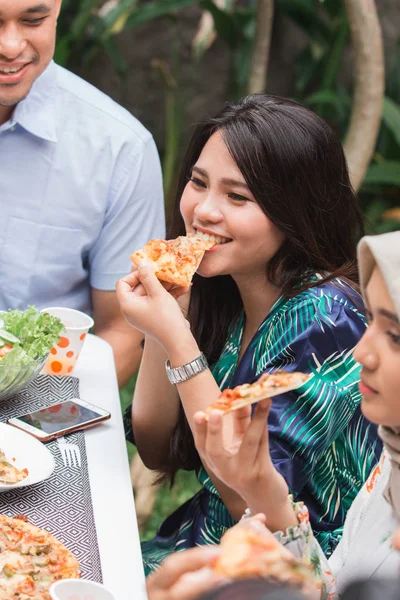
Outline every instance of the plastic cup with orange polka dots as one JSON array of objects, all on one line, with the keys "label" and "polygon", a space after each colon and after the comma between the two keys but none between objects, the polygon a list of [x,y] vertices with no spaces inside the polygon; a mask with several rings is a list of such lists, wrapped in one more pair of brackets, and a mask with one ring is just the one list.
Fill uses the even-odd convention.
[{"label": "plastic cup with orange polka dots", "polygon": [[63,322],[65,329],[61,332],[59,340],[50,351],[50,355],[43,368],[42,373],[50,375],[66,376],[71,374],[77,361],[85,339],[89,330],[94,324],[93,319],[84,313],[77,310],[63,307],[50,307],[42,310],[41,312],[46,312],[58,318]]}]

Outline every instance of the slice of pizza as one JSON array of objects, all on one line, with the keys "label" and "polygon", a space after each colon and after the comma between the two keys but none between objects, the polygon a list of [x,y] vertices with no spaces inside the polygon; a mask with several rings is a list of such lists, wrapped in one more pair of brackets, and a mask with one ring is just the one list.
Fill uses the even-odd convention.
[{"label": "slice of pizza", "polygon": [[14,466],[6,457],[0,448],[0,483],[5,484],[9,484],[11,485],[19,482],[26,478],[29,474],[27,468],[19,470]]},{"label": "slice of pizza", "polygon": [[206,410],[206,419],[213,410],[218,410],[225,414],[229,413],[240,408],[260,401],[275,396],[294,390],[310,379],[311,375],[298,372],[288,372],[279,370],[269,374],[264,374],[256,381],[252,384],[243,384],[231,389],[225,389],[221,394],[217,401],[209,406]]},{"label": "slice of pizza", "polygon": [[22,515],[11,518],[0,514],[0,600],[18,599],[23,600],[52,600],[49,591],[51,584],[61,579],[79,578],[79,563],[73,554],[56,538],[48,532],[29,523],[26,517]]},{"label": "slice of pizza", "polygon": [[214,246],[215,242],[203,239],[194,235],[181,236],[173,240],[154,239],[150,241],[141,249],[133,253],[130,257],[133,262],[137,265],[144,259],[152,264],[156,275],[158,279],[183,287],[190,286],[193,277],[200,264],[205,252]]},{"label": "slice of pizza", "polygon": [[220,544],[220,553],[213,568],[216,573],[233,580],[260,577],[287,584],[308,592],[315,591],[319,583],[313,573],[309,565],[299,560],[288,550],[271,534],[265,528],[265,533],[259,532],[255,529],[240,525],[230,529],[222,536]]}]

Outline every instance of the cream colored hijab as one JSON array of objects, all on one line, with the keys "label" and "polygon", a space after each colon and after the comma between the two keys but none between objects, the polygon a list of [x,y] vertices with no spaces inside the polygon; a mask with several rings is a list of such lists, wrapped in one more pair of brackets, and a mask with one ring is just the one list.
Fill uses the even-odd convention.
[{"label": "cream colored hijab", "polygon": [[[365,236],[360,242],[358,248],[358,255],[361,287],[363,294],[376,264],[379,267],[395,307],[397,314],[400,320],[400,231],[391,233],[375,236]],[[392,506],[396,516],[400,521],[400,427],[392,428],[384,426],[379,426],[379,434],[391,458],[392,466],[391,474],[385,492],[385,497]]]}]

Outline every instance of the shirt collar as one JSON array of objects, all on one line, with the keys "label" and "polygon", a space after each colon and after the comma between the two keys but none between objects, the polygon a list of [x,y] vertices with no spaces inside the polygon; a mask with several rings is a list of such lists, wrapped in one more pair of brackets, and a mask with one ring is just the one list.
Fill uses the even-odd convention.
[{"label": "shirt collar", "polygon": [[56,129],[56,108],[57,96],[56,92],[57,84],[57,66],[52,60],[49,65],[33,84],[30,91],[26,97],[17,104],[12,119],[13,123],[17,123],[30,133],[47,141],[56,143],[58,141]]}]

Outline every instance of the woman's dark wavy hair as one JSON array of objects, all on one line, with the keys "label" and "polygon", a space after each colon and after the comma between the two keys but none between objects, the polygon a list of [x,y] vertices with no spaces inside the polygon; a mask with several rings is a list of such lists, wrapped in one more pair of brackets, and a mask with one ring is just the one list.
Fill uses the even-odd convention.
[{"label": "woman's dark wavy hair", "polygon": [[[363,221],[358,202],[350,182],[345,156],[339,139],[327,123],[311,111],[291,100],[271,95],[253,94],[237,102],[227,103],[215,117],[206,119],[196,127],[184,159],[178,185],[175,207],[168,233],[170,239],[186,233],[180,210],[180,200],[194,165],[207,141],[216,131],[220,132],[230,152],[259,206],[272,223],[286,235],[284,243],[266,267],[266,278],[280,288],[284,295],[293,296],[308,288],[338,277],[357,284],[356,245],[363,233]],[[195,275],[192,288],[188,316],[193,334],[211,365],[217,361],[227,337],[229,329],[243,307],[240,295],[231,275],[206,278]],[[195,448],[191,432],[181,406],[181,415],[171,441],[169,454],[162,476],[172,479],[178,468],[195,469],[201,464]],[[317,273],[324,275],[322,280],[312,282],[309,277]]]}]

